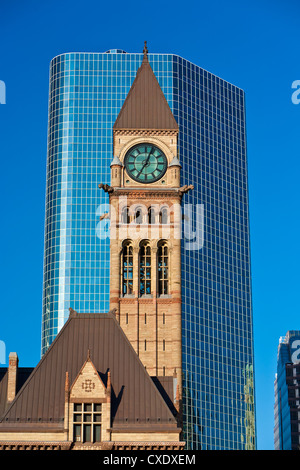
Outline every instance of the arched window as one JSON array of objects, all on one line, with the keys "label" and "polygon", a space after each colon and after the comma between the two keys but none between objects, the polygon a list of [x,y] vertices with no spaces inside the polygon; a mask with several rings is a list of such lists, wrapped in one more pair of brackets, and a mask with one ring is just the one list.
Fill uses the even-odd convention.
[{"label": "arched window", "polygon": [[121,214],[121,223],[125,224],[129,224],[130,222],[129,208],[127,207],[123,207]]},{"label": "arched window", "polygon": [[140,246],[139,255],[139,270],[140,274],[139,285],[139,295],[142,296],[147,294],[151,294],[151,248],[149,242],[142,242]]},{"label": "arched window", "polygon": [[148,210],[148,223],[151,224],[155,224],[156,222],[156,212],[154,207],[150,206]]},{"label": "arched window", "polygon": [[167,295],[169,292],[169,258],[168,247],[167,243],[164,241],[158,245],[158,294],[161,295]]},{"label": "arched window", "polygon": [[122,256],[122,296],[134,293],[133,292],[133,250],[132,245],[130,241],[126,241],[123,243]]},{"label": "arched window", "polygon": [[159,220],[160,224],[168,224],[169,222],[169,208],[167,207],[162,207],[159,214]]},{"label": "arched window", "polygon": [[139,225],[143,223],[143,211],[141,207],[137,207],[134,214],[134,223]]}]

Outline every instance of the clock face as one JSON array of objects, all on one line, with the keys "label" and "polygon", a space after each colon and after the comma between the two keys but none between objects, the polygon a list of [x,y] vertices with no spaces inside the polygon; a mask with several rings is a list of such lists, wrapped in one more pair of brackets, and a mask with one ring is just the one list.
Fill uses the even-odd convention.
[{"label": "clock face", "polygon": [[152,183],[158,181],[165,173],[167,169],[167,159],[163,152],[157,147],[149,143],[143,143],[134,146],[126,153],[124,161],[125,167],[129,176],[135,181],[146,184]]}]

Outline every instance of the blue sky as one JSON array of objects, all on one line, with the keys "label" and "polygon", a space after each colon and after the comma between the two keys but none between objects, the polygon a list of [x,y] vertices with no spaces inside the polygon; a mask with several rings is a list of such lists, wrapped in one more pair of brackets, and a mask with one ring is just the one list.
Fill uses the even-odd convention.
[{"label": "blue sky", "polygon": [[273,388],[278,340],[290,329],[300,329],[299,287],[300,283],[299,217],[300,105],[292,103],[292,83],[300,78],[299,51],[299,27],[300,5],[297,0],[210,1],[174,0],[145,2],[116,0],[112,3],[90,0],[84,2],[65,0],[0,0],[0,79],[6,84],[6,104],[0,106],[1,212],[2,221],[0,262],[1,270],[0,340],[6,345],[6,364],[10,350],[18,352],[20,366],[35,366],[40,358],[44,222],[49,62],[55,56],[66,51],[103,52],[109,49],[120,48],[129,52],[142,52],[144,40],[148,42],[149,52],[175,53],[245,90],[246,98],[252,265],[257,427],[258,449],[273,449]]}]

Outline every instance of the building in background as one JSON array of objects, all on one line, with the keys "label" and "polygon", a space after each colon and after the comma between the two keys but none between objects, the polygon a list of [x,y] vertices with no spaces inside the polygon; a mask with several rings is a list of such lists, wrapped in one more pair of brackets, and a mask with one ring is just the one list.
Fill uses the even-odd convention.
[{"label": "building in background", "polygon": [[274,414],[274,446],[275,450],[300,450],[300,396],[299,392],[300,388],[300,331],[288,331],[285,337],[281,337],[278,348],[277,361],[277,371],[274,384],[275,399]]},{"label": "building in background", "polygon": [[[182,58],[171,54],[148,54],[149,61],[176,120],[179,128],[178,153],[181,165],[181,180],[195,187],[185,197],[183,207],[181,270],[182,296],[182,359],[183,381],[184,438],[188,449],[255,449],[255,416],[251,281],[245,113],[244,91]],[[106,53],[67,53],[53,58],[50,68],[49,118],[47,169],[42,336],[42,354],[44,354],[68,318],[70,306],[78,312],[100,313],[109,311],[109,223],[107,219],[100,220],[100,216],[108,210],[108,195],[98,189],[99,181],[110,184],[110,165],[113,153],[112,142],[112,128],[143,59],[143,54],[133,54],[118,50],[111,50]]]}]

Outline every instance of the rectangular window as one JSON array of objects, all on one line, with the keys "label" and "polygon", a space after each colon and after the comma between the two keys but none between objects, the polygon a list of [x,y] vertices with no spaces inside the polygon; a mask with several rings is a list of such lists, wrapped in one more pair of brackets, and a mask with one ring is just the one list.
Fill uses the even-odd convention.
[{"label": "rectangular window", "polygon": [[73,410],[73,440],[77,442],[101,442],[101,432],[102,410],[102,404],[93,404],[89,403],[79,404],[75,403]]},{"label": "rectangular window", "polygon": [[83,442],[91,442],[91,425],[84,425],[83,430]]},{"label": "rectangular window", "polygon": [[94,425],[94,442],[100,442],[101,440],[101,426],[100,424],[98,425]]},{"label": "rectangular window", "polygon": [[74,436],[74,441],[81,441],[81,425],[76,424],[75,426],[74,424],[74,432],[73,430]]}]

